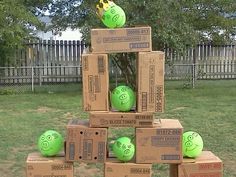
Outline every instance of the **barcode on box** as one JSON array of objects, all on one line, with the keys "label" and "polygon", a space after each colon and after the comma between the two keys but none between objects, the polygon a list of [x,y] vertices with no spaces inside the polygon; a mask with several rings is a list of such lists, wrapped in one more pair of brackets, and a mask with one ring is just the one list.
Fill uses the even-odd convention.
[{"label": "barcode on box", "polygon": [[92,152],[93,140],[89,139],[85,140],[84,139],[83,146],[83,159],[86,160],[92,160]]},{"label": "barcode on box", "polygon": [[88,65],[88,56],[84,56],[83,59],[83,70],[86,70],[87,71],[89,66]]},{"label": "barcode on box", "polygon": [[135,118],[137,120],[153,120],[153,115],[136,115]]},{"label": "barcode on box", "polygon": [[94,85],[93,75],[89,75],[88,78],[88,92],[90,93],[94,93],[94,89],[93,85]]},{"label": "barcode on box", "polygon": [[163,93],[163,86],[156,86],[155,102],[155,111],[157,112],[161,112],[162,110],[163,105],[162,101]]},{"label": "barcode on box", "polygon": [[98,64],[97,62],[98,70],[99,75],[100,74],[104,74],[105,70],[105,65],[104,56],[98,56]]},{"label": "barcode on box", "polygon": [[150,65],[149,68],[149,103],[153,103],[155,102],[154,91],[155,93],[154,87],[155,89],[155,65]]},{"label": "barcode on box", "polygon": [[180,155],[162,155],[161,158],[163,160],[180,160]]},{"label": "barcode on box", "polygon": [[143,126],[147,126],[152,125],[152,122],[139,122],[139,125]]},{"label": "barcode on box", "polygon": [[105,142],[98,142],[98,157],[97,158],[99,162],[103,162],[104,161],[105,149]]},{"label": "barcode on box", "polygon": [[128,36],[133,35],[149,35],[150,33],[150,29],[149,28],[137,29],[133,28],[135,29],[127,29],[126,32]]},{"label": "barcode on box", "polygon": [[73,143],[69,143],[69,160],[74,160],[75,152],[75,144]]},{"label": "barcode on box", "polygon": [[101,84],[100,77],[98,76],[94,76],[94,89],[95,93],[100,93],[101,91]]},{"label": "barcode on box", "polygon": [[142,100],[141,98],[142,102],[141,103],[142,107],[142,111],[147,111],[147,92],[142,92]]}]

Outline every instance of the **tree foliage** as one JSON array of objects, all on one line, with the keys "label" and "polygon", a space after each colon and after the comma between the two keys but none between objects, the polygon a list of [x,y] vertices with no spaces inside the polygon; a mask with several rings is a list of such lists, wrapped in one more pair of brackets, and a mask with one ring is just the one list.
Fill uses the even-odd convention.
[{"label": "tree foliage", "polygon": [[[236,29],[236,19],[232,17],[236,12],[236,4],[235,0],[219,0],[215,1],[203,0],[155,0],[157,1],[149,0],[128,0],[115,0],[115,3],[123,8],[127,17],[126,27],[134,26],[147,25],[152,26],[152,32],[153,50],[162,50],[166,47],[182,50],[187,46],[193,46],[201,42],[211,42],[216,43],[228,41],[229,42]],[[95,7],[96,1],[92,0],[65,0],[55,1],[53,0],[49,7],[53,22],[53,28],[59,31],[68,27],[80,29],[87,44],[90,44],[90,29],[92,28],[105,27],[97,16]],[[134,70],[133,65],[129,65],[135,56],[131,54],[118,54],[116,55],[112,55],[113,60],[120,68],[128,84],[135,86]]]},{"label": "tree foliage", "polygon": [[49,2],[50,1],[44,0],[38,0],[32,1],[35,3],[31,3],[33,2],[29,0],[1,0],[0,3],[0,64],[2,67],[5,63],[7,59],[8,61],[9,59],[14,52],[13,51],[16,47],[20,47],[22,45],[23,41],[31,37],[31,32],[33,28],[42,27],[42,25],[38,19],[36,15],[36,11],[43,8],[43,6]]},{"label": "tree foliage", "polygon": [[[231,15],[236,13],[236,2],[233,0],[219,0],[215,1],[203,0],[196,0],[192,1],[186,0],[158,0],[154,1],[150,0],[146,0],[142,1],[138,0],[116,0],[115,3],[123,8],[127,16],[127,21],[126,26],[133,26],[148,25],[152,27],[153,46],[155,50],[163,49],[163,47],[168,46],[174,48],[180,49],[187,45],[193,45],[199,42],[209,40],[214,42],[216,34],[218,34],[217,39],[222,37],[222,41],[230,39],[230,35],[235,34],[236,18],[230,18]],[[104,27],[104,26],[96,15],[95,8],[96,1],[92,0],[62,0],[58,1],[52,1],[49,8],[53,18],[53,27],[60,31],[68,26],[81,29],[84,38],[89,44],[89,32],[91,28]]]}]

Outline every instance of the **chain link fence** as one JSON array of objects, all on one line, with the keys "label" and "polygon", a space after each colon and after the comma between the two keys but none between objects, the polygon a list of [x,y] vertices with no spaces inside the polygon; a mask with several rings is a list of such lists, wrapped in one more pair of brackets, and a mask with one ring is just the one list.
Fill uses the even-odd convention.
[{"label": "chain link fence", "polygon": [[17,93],[32,92],[44,92],[77,91],[81,91],[81,66],[35,66],[33,67],[0,67],[0,90],[2,94],[12,93],[17,92]]}]

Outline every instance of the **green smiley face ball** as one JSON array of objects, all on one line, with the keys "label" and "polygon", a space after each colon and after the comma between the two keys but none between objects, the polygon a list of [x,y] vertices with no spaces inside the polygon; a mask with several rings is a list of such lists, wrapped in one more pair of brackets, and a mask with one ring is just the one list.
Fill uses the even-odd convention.
[{"label": "green smiley face ball", "polygon": [[54,156],[60,152],[63,146],[63,139],[61,135],[56,131],[52,130],[48,130],[41,135],[38,140],[38,148],[42,155],[45,156]]},{"label": "green smiley face ball", "polygon": [[188,131],[183,134],[183,156],[186,157],[195,158],[200,155],[203,149],[203,141],[201,136],[196,132],[192,131]]},{"label": "green smiley face ball", "polygon": [[131,139],[127,137],[122,137],[118,138],[115,142],[112,147],[112,149],[114,153],[117,158],[118,159],[124,162],[130,161],[133,157],[135,152],[135,148],[131,141]]},{"label": "green smiley face ball", "polygon": [[119,111],[125,111],[123,112],[130,111],[133,106],[134,106],[135,102],[135,95],[133,91],[130,87],[126,86],[118,86],[112,91],[111,96],[111,102],[112,108],[113,108]]},{"label": "green smiley face ball", "polygon": [[114,28],[123,27],[126,21],[126,16],[122,8],[116,5],[116,4],[112,2],[111,4],[110,2],[110,6],[107,11],[105,11],[102,17],[102,21],[105,26],[109,28]]}]

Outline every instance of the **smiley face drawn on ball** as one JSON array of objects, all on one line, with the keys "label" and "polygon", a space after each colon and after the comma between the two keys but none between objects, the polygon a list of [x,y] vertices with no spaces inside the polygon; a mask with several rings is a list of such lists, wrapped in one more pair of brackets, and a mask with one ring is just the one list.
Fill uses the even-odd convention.
[{"label": "smiley face drawn on ball", "polygon": [[194,142],[196,141],[194,141],[199,135],[198,134],[193,132],[192,135],[187,136],[187,141],[184,136],[185,148],[186,146],[185,150],[186,152],[196,150],[194,149],[198,148],[199,145]]},{"label": "smiley face drawn on ball", "polygon": [[131,143],[127,143],[124,147],[123,150],[123,157],[128,157],[132,156],[133,153],[132,148],[132,144]]},{"label": "smiley face drawn on ball", "polygon": [[129,102],[129,96],[126,92],[127,89],[124,87],[120,90],[115,90],[113,93],[117,95],[118,95],[118,99],[119,98],[121,104],[125,104]]},{"label": "smiley face drawn on ball", "polygon": [[52,145],[52,142],[58,138],[58,135],[55,133],[51,133],[53,134],[45,135],[41,136],[40,140],[41,142],[41,146],[42,150],[47,151],[51,150],[52,148],[51,143]]},{"label": "smiley face drawn on ball", "polygon": [[120,16],[117,12],[114,5],[112,7],[111,5],[110,11],[111,17],[113,22],[117,22],[120,17]]},{"label": "smiley face drawn on ball", "polygon": [[125,93],[121,95],[120,94],[119,98],[121,102],[122,105],[124,105],[129,102],[129,95],[126,93]]},{"label": "smiley face drawn on ball", "polygon": [[128,142],[125,142],[123,143],[119,141],[117,141],[116,144],[118,148],[122,153],[122,157],[129,157],[133,155],[133,149],[132,151],[133,146],[132,143]]}]

